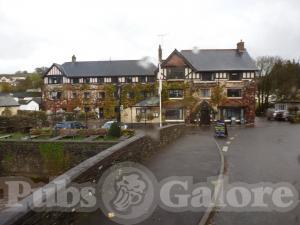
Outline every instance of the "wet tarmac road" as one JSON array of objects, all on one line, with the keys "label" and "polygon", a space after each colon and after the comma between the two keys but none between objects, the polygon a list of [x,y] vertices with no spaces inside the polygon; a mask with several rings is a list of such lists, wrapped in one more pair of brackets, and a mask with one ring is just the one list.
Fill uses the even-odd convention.
[{"label": "wet tarmac road", "polygon": [[[220,141],[221,145],[228,145],[228,151],[224,153],[227,162],[229,182],[244,182],[252,184],[263,182],[270,182],[274,183],[285,182],[291,183],[300,194],[300,125],[291,124],[286,122],[278,122],[274,121],[270,122],[263,119],[257,119],[257,123],[256,128],[230,129],[230,136],[234,138],[230,139],[230,143],[225,143],[228,141]],[[287,224],[292,225],[300,225],[300,207],[299,205],[291,211],[283,212],[217,212],[213,220],[213,224],[218,225],[279,225]]]}]

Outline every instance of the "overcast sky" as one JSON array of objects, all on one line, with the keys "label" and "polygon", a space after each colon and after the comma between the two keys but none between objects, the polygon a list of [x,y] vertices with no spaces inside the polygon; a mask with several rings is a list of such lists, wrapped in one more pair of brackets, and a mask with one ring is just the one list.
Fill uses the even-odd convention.
[{"label": "overcast sky", "polygon": [[[53,62],[60,63],[71,60],[71,56],[75,54],[78,60],[96,60],[139,59],[149,55],[153,60],[157,60],[157,52],[158,44],[162,42],[163,50],[163,56],[166,57],[175,47],[179,50],[197,47],[201,49],[210,48],[235,48],[237,42],[241,39],[245,40],[246,47],[253,58],[262,55],[277,55],[287,58],[300,58],[300,0],[294,0],[173,0],[169,1],[161,0],[111,0],[107,1],[97,0],[0,0],[0,73],[12,73],[18,70],[26,70],[31,71],[38,67],[45,66],[49,67]],[[161,33],[165,36],[160,38]]]}]

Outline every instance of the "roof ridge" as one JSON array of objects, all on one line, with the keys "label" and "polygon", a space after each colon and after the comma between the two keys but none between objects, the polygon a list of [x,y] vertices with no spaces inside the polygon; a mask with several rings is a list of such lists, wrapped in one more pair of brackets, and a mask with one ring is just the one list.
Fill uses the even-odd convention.
[{"label": "roof ridge", "polygon": [[[143,61],[143,59],[136,59],[132,60],[99,60],[91,61],[93,60],[85,61],[77,61],[74,63],[88,62],[119,62],[134,61]],[[73,63],[72,61],[67,61],[69,62],[65,62],[62,64],[69,63]]]},{"label": "roof ridge", "polygon": [[238,50],[236,49],[194,49],[196,50],[190,49],[185,49],[180,51],[219,51],[234,50]]}]

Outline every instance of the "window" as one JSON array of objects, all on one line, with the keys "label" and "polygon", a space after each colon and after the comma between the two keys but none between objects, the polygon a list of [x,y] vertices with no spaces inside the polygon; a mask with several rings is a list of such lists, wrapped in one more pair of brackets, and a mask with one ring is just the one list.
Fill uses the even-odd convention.
[{"label": "window", "polygon": [[184,79],[185,77],[185,68],[183,67],[174,67],[172,68],[167,68],[167,79]]},{"label": "window", "polygon": [[153,76],[148,76],[147,79],[148,82],[155,82],[155,77]]},{"label": "window", "polygon": [[216,78],[221,79],[227,79],[227,73],[216,73]]},{"label": "window", "polygon": [[125,77],[119,77],[118,80],[119,83],[125,83]]},{"label": "window", "polygon": [[169,90],[169,98],[183,98],[183,90],[177,89],[172,89],[174,90]]},{"label": "window", "polygon": [[166,120],[183,120],[183,109],[167,109],[165,114]]},{"label": "window", "polygon": [[242,97],[242,90],[240,89],[227,89],[227,97]]},{"label": "window", "polygon": [[146,77],[142,76],[144,77],[140,77],[139,79],[141,83],[146,83]]},{"label": "window", "polygon": [[142,91],[142,93],[141,93],[144,98],[150,97],[154,96],[154,92],[152,91]]},{"label": "window", "polygon": [[234,81],[238,81],[242,79],[242,73],[230,73],[229,76],[229,80]]},{"label": "window", "polygon": [[111,80],[112,83],[118,83],[118,77],[112,77]]},{"label": "window", "polygon": [[104,80],[105,83],[111,83],[111,78],[109,77],[105,77]]},{"label": "window", "polygon": [[132,82],[135,83],[139,82],[139,81],[138,77],[132,77]]},{"label": "window", "polygon": [[205,98],[210,98],[211,96],[211,89],[201,89],[200,92],[200,97]]},{"label": "window", "polygon": [[214,79],[214,77],[212,73],[203,73],[201,74],[202,80],[203,81],[213,81]]},{"label": "window", "polygon": [[287,110],[287,105],[285,104],[275,104],[275,109],[278,110]]},{"label": "window", "polygon": [[126,83],[132,83],[132,77],[126,77]]},{"label": "window", "polygon": [[98,78],[97,79],[97,83],[104,83],[104,77],[100,77]]},{"label": "window", "polygon": [[135,96],[134,92],[128,92],[127,94],[127,98],[133,99]]},{"label": "window", "polygon": [[73,84],[78,84],[79,82],[79,78],[73,78],[72,81]]},{"label": "window", "polygon": [[89,92],[84,92],[84,97],[85,99],[89,99],[91,97],[91,93]]},{"label": "window", "polygon": [[56,100],[61,99],[62,95],[62,92],[58,92],[54,91],[52,92],[50,92],[50,98],[54,100]]},{"label": "window", "polygon": [[98,92],[98,99],[105,99],[105,92]]},{"label": "window", "polygon": [[90,78],[83,78],[83,83],[87,84],[90,83]]},{"label": "window", "polygon": [[48,79],[49,83],[50,84],[61,84],[62,82],[62,78],[60,77],[49,77],[49,81]]}]

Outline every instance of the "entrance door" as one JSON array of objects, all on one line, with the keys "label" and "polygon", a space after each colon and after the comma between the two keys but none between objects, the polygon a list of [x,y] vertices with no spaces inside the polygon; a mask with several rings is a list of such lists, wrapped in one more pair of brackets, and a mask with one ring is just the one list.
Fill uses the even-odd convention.
[{"label": "entrance door", "polygon": [[211,121],[209,120],[211,119],[210,116],[210,108],[209,104],[205,101],[202,104],[201,102],[200,109],[200,125],[209,125]]}]

